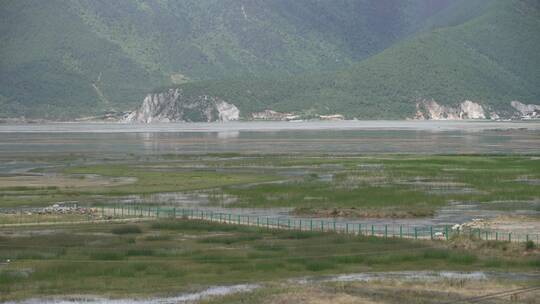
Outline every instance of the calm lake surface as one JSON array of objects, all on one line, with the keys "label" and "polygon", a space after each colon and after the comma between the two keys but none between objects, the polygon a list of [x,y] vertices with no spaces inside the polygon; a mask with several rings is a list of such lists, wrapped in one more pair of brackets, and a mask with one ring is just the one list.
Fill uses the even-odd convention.
[{"label": "calm lake surface", "polygon": [[15,125],[0,125],[0,156],[18,155],[16,156],[71,153],[103,156],[125,154],[210,153],[235,152],[254,153],[412,153],[450,153],[540,153],[540,121],[502,122],[470,121],[343,121],[339,122],[243,122],[217,123],[180,123],[141,125],[136,124],[70,123]]}]

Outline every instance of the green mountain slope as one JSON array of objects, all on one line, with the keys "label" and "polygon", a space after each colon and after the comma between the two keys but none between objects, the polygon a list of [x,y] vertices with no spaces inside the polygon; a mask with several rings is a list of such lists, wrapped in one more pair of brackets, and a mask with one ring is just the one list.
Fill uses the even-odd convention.
[{"label": "green mountain slope", "polygon": [[66,118],[96,113],[110,109],[122,110],[131,108],[138,104],[146,92],[157,86],[190,81],[249,76],[277,75],[285,77],[307,72],[336,70],[373,55],[420,30],[428,19],[448,7],[450,0],[347,0],[325,1],[301,0],[119,0],[115,1],[53,0],[44,1],[22,0],[3,0],[0,6],[0,115],[57,118]]},{"label": "green mountain slope", "polygon": [[[510,100],[534,103],[540,101],[540,34],[540,5],[534,0],[490,1],[481,14],[466,18],[462,23],[425,32],[391,47],[382,52],[339,72],[281,79],[251,80],[223,82],[210,82],[184,85],[184,90],[190,94],[213,94],[238,105],[244,113],[270,108],[274,110],[327,113],[341,113],[350,118],[354,117],[366,119],[381,118],[402,118],[414,116],[416,100],[433,99],[443,104],[454,105],[465,100],[475,101],[500,112],[510,111]],[[445,21],[450,23],[462,17],[455,15]]]}]

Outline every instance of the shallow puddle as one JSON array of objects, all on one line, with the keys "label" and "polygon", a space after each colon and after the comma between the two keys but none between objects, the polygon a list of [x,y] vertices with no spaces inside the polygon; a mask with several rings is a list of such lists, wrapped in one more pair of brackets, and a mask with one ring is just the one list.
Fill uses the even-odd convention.
[{"label": "shallow puddle", "polygon": [[25,300],[18,302],[6,302],[10,304],[171,304],[195,302],[207,298],[217,296],[223,296],[236,293],[250,292],[260,287],[260,285],[254,284],[239,284],[241,285],[223,286],[214,286],[199,292],[182,294],[172,297],[159,298],[137,299],[111,299],[89,296],[74,296],[62,298],[38,298]]},{"label": "shallow puddle", "polygon": [[396,280],[404,282],[417,281],[431,281],[454,280],[463,280],[476,281],[492,279],[523,280],[536,280],[540,279],[540,273],[513,273],[491,272],[464,272],[442,271],[438,272],[426,271],[401,271],[397,272],[371,272],[330,276],[310,277],[306,277],[298,279],[291,279],[290,282],[299,283],[328,282],[363,282],[385,280]]}]

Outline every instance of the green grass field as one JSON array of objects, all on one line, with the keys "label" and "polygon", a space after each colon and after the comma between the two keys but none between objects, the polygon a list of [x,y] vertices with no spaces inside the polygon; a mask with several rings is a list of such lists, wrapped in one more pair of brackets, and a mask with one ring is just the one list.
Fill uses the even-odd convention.
[{"label": "green grass field", "polygon": [[53,171],[66,177],[83,178],[86,173],[111,179],[131,178],[133,182],[118,185],[98,186],[80,186],[26,187],[23,179],[18,187],[3,187],[0,177],[1,207],[44,205],[63,200],[76,200],[84,204],[105,203],[127,195],[146,195],[165,192],[188,192],[196,189],[211,194],[213,204],[223,205],[222,196],[234,199],[224,206],[260,208],[283,207],[293,208],[296,214],[329,216],[338,215],[353,217],[419,217],[432,215],[435,211],[451,202],[478,203],[484,208],[506,210],[514,206],[535,211],[539,208],[537,203],[540,198],[540,160],[534,156],[459,155],[412,156],[408,155],[350,156],[254,155],[233,155],[180,156],[168,155],[160,159],[143,160],[131,163],[114,163],[57,167]]},{"label": "green grass field", "polygon": [[299,276],[374,271],[423,270],[460,270],[532,271],[540,266],[538,254],[526,249],[524,244],[484,242],[472,242],[466,239],[456,239],[449,242],[429,241],[414,241],[348,236],[329,233],[317,233],[286,231],[270,231],[255,228],[193,221],[178,220],[115,224],[60,225],[43,228],[19,227],[2,229],[0,233],[0,261],[12,260],[7,264],[0,266],[0,300],[20,299],[35,296],[70,294],[97,294],[107,296],[126,296],[157,295],[194,290],[207,286],[239,283],[270,282]]}]

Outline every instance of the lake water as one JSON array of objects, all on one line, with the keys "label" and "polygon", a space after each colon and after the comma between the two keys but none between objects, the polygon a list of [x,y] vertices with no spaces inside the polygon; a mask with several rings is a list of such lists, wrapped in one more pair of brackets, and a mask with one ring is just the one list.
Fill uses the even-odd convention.
[{"label": "lake water", "polygon": [[112,123],[100,123],[88,124],[70,123],[15,125],[0,125],[0,156],[16,155],[20,156],[68,153],[107,156],[113,154],[215,153],[230,152],[259,153],[448,153],[538,153],[540,149],[540,121],[500,122],[476,121],[343,121],[339,122],[249,122],[214,123],[183,123],[140,125]]}]

